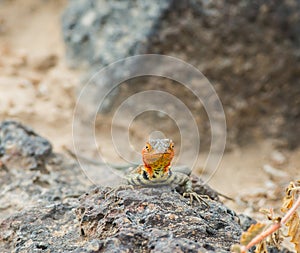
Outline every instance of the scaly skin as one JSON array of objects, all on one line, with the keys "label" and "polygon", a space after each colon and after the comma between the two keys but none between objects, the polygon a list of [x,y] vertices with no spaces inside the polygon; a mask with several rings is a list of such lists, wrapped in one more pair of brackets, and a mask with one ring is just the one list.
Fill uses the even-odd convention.
[{"label": "scaly skin", "polygon": [[167,185],[184,186],[185,190],[184,197],[189,196],[192,203],[194,198],[199,202],[204,202],[204,204],[208,206],[208,204],[197,193],[193,192],[192,188],[192,184],[189,177],[191,171],[172,171],[171,167],[171,163],[174,156],[174,144],[172,140],[168,139],[153,139],[148,141],[142,151],[142,157],[144,164],[139,166],[130,173],[126,177],[127,184],[135,186],[160,186]]}]

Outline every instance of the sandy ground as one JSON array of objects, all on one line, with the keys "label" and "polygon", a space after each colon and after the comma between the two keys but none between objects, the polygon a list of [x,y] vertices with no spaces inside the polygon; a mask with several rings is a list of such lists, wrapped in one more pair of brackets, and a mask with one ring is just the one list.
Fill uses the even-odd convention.
[{"label": "sandy ground", "polygon": [[[58,152],[64,152],[63,146],[72,147],[72,118],[80,76],[79,72],[68,68],[64,58],[64,47],[60,27],[60,16],[67,1],[38,1],[30,0],[22,1],[2,1],[0,11],[0,120],[9,119],[15,119],[30,126],[53,143],[54,150]],[[284,150],[276,150],[275,146],[276,140],[262,140],[258,143],[254,143],[242,148],[236,148],[230,152],[225,154],[219,168],[211,180],[210,185],[220,192],[236,199],[236,203],[228,200],[227,204],[239,212],[244,212],[253,216],[263,218],[258,213],[259,207],[273,207],[277,210],[281,202],[281,195],[289,181],[300,179],[300,149],[292,151]],[[86,154],[94,155],[97,150],[90,150],[86,146]],[[102,128],[103,144],[107,135],[105,128]],[[139,125],[133,131],[139,131]]]}]

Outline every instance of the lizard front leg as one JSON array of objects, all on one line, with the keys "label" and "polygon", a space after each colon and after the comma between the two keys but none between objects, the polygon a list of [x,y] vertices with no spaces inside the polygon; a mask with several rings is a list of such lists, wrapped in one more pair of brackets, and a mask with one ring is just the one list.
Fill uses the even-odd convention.
[{"label": "lizard front leg", "polygon": [[175,171],[175,173],[174,171],[170,177],[170,180],[176,185],[183,186],[185,191],[183,194],[183,197],[190,197],[190,201],[191,205],[194,199],[199,203],[203,203],[207,206],[205,207],[209,207],[208,203],[204,200],[202,196],[193,191],[192,184],[192,183],[188,175],[191,173],[184,173]]},{"label": "lizard front leg", "polygon": [[206,202],[202,196],[192,190],[192,183],[189,179],[189,182],[188,180],[184,186],[185,188],[185,192],[183,193],[183,197],[190,197],[190,201],[192,204],[194,198],[195,199],[196,199],[199,204],[203,203],[205,204],[207,208],[209,208],[209,204]]}]

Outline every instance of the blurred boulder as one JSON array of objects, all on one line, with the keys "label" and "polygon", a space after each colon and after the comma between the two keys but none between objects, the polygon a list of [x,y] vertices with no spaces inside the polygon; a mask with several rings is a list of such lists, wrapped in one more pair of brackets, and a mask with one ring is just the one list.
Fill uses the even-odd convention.
[{"label": "blurred boulder", "polygon": [[36,133],[29,127],[15,121],[5,121],[0,124],[0,220],[11,215],[16,212],[38,204],[47,205],[51,205],[68,198],[81,195],[92,184],[89,180],[83,176],[81,168],[73,161],[71,161],[63,156],[52,152],[52,146],[50,142]]},{"label": "blurred boulder", "polygon": [[[75,0],[70,2],[62,18],[63,34],[67,49],[67,57],[72,66],[86,66],[89,72],[128,56],[146,53],[171,55],[179,58],[197,67],[213,84],[223,104],[227,120],[229,143],[246,144],[256,139],[269,137],[282,139],[282,144],[294,149],[299,143],[300,130],[300,2],[295,0],[277,1],[209,1],[199,0],[177,1],[104,1],[99,2]],[[167,80],[160,79],[160,88],[164,85],[166,89],[186,103],[193,112],[198,123],[204,115],[196,104],[193,96],[182,91],[180,87],[168,84]],[[107,109],[111,109],[119,93],[115,93],[106,104]],[[142,82],[143,89],[158,88],[157,84]],[[200,124],[201,132],[209,131],[209,125]],[[101,83],[94,81],[99,87],[97,94],[101,93]],[[209,137],[204,134],[203,141]]]},{"label": "blurred boulder", "polygon": [[0,124],[0,156],[6,165],[8,166],[14,163],[18,165],[15,166],[22,166],[22,170],[27,168],[32,170],[37,169],[42,169],[45,164],[45,160],[51,155],[52,151],[52,145],[45,139],[35,133],[32,129],[17,122],[13,121],[5,121]]},{"label": "blurred boulder", "polygon": [[67,56],[71,64],[80,65],[87,63],[92,65],[96,64],[104,66],[122,58],[139,53],[145,50],[141,49],[148,46],[148,39],[157,29],[155,28],[159,23],[162,16],[171,6],[172,0],[163,1],[155,0],[150,2],[141,0],[133,1],[95,1],[91,0],[85,1],[79,0],[71,1],[62,18],[63,24],[63,33],[67,48]]}]

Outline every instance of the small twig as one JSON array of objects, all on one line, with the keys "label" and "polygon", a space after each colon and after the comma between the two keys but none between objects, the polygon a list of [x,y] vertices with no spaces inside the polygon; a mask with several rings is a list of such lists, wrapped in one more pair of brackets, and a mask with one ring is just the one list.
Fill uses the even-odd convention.
[{"label": "small twig", "polygon": [[297,201],[295,203],[289,210],[281,220],[281,224],[284,225],[289,219],[296,211],[297,209],[300,205],[300,196],[299,194]]},{"label": "small twig", "polygon": [[273,233],[285,224],[290,218],[297,210],[300,205],[300,195],[299,195],[297,200],[295,203],[284,216],[279,223],[274,223],[274,224],[266,230],[261,233],[251,240],[246,246],[242,246],[241,249],[242,253],[246,253],[249,249],[260,242],[265,238]]},{"label": "small twig", "polygon": [[236,201],[234,199],[223,194],[219,192],[217,192],[217,195],[222,197],[226,199],[232,201]]}]

